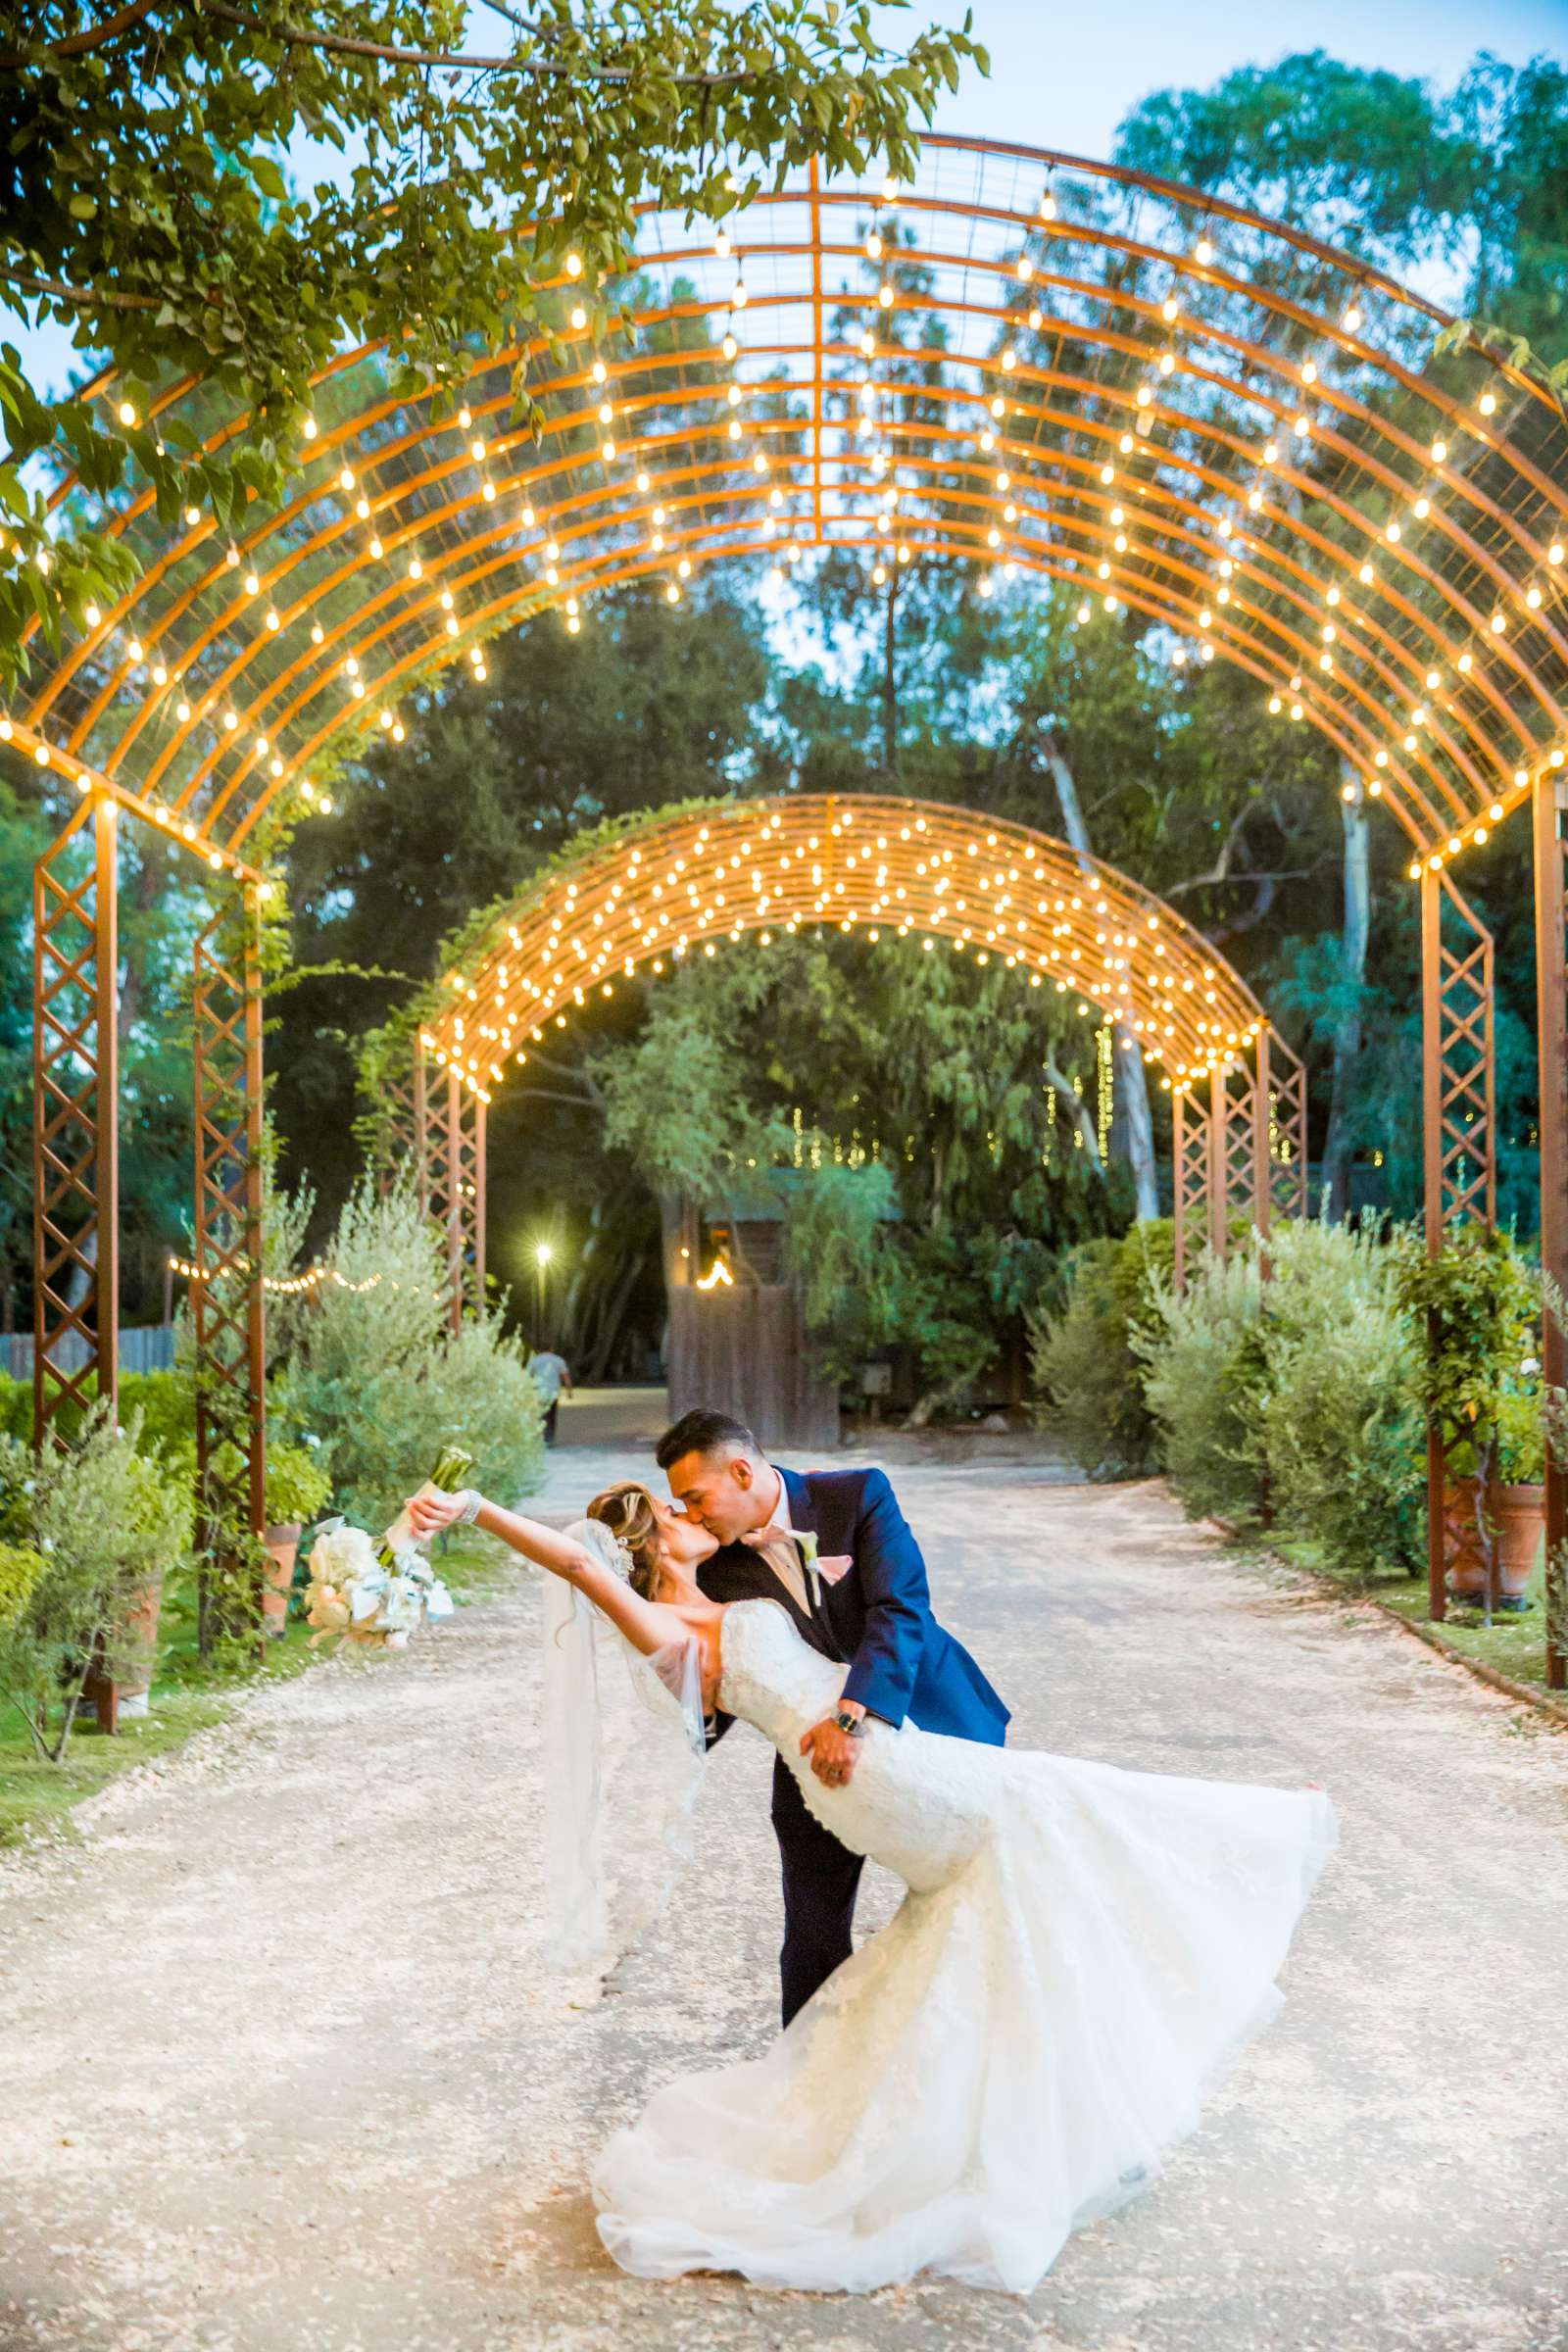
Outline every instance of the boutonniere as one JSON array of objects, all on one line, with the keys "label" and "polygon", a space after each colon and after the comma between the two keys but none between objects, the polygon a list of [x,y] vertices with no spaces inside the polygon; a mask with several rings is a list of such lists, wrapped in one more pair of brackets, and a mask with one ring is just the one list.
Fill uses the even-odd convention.
[{"label": "boutonniere", "polygon": [[822,1584],[837,1585],[853,1566],[853,1555],[824,1555],[819,1552],[817,1535],[810,1531],[797,1531],[795,1539],[801,1548],[814,1600],[820,1605]]}]

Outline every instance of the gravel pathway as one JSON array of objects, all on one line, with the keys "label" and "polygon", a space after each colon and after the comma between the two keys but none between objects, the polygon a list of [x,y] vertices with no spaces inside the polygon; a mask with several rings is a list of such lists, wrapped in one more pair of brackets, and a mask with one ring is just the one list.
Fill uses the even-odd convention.
[{"label": "gravel pathway", "polygon": [[[666,2071],[761,2047],[773,2029],[778,1908],[762,1742],[740,1733],[715,1753],[701,1871],[653,1942],[603,1988],[543,1977],[535,1959],[540,1765],[533,1723],[537,1595],[527,1579],[377,1668],[345,1661],[253,1697],[234,1720],[93,1801],[80,1845],[0,1859],[0,2345],[10,2352],[696,2352],[708,2347],[1068,2352],[1563,2352],[1568,2346],[1568,2044],[1561,1992],[1568,1940],[1568,1741],[1369,1611],[1320,1594],[1282,1569],[1230,1560],[1153,1486],[1084,1490],[1038,1464],[902,1467],[895,1476],[933,1565],[941,1612],[971,1642],[1015,1708],[1014,1740],[1156,1769],[1331,1787],[1345,1836],[1290,1957],[1287,2006],[1149,2196],[1076,2237],[1029,2303],[931,2284],[851,2300],[762,2293],[722,2278],[653,2288],[615,2274],[599,2250],[582,2182],[590,2151]],[[578,1504],[610,1463],[583,1451],[554,1456],[552,1504]],[[866,1927],[888,1915],[894,1891],[877,1880],[861,1906]]]}]

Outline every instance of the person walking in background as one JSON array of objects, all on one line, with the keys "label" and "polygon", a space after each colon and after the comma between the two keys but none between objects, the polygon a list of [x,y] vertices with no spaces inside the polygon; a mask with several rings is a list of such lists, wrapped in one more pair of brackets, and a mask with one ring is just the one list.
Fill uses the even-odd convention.
[{"label": "person walking in background", "polygon": [[530,1356],[526,1368],[539,1389],[545,1408],[544,1423],[544,1438],[547,1446],[553,1446],[557,1441],[557,1422],[561,1393],[572,1389],[571,1375],[565,1360],[554,1350],[535,1350]]}]

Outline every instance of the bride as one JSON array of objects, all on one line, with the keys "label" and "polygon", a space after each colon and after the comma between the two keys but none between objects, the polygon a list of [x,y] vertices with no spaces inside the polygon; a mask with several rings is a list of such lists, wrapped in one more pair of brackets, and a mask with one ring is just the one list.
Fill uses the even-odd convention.
[{"label": "bride", "polygon": [[1230,2059],[1284,2004],[1275,1982],[1299,1916],[1339,1835],[1326,1792],[1153,1774],[872,1722],[848,1784],[825,1787],[801,1752],[802,1738],[836,1701],[847,1670],[805,1643],[781,1603],[763,1598],[716,1604],[704,1597],[693,1573],[715,1546],[709,1531],[630,1481],[596,1498],[589,1518],[563,1534],[467,1493],[410,1501],[421,1537],[466,1517],[576,1590],[676,1689],[684,1676],[705,1717],[719,1708],[756,1726],[778,1749],[812,1813],[846,1845],[899,1876],[908,1889],[894,1919],[839,1967],[760,2059],[675,2078],[603,2149],[590,2175],[601,2237],[617,2264],[638,2276],[666,2278],[699,2269],[732,2271],[771,2287],[864,2291],[929,2271],[1024,2294],[1038,2283],[1074,2229],[1126,2203],[1156,2176],[1160,2151],[1196,2129],[1204,2096]]}]

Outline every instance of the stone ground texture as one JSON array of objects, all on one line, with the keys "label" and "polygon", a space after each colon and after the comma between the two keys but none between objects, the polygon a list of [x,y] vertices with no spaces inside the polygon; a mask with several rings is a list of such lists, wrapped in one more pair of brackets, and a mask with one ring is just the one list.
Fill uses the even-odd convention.
[{"label": "stone ground texture", "polygon": [[[714,1754],[701,1865],[651,1943],[602,1988],[543,1976],[536,1955],[541,1758],[535,1733],[537,1592],[526,1576],[393,1661],[344,1661],[249,1698],[235,1719],[93,1800],[79,1845],[0,1858],[0,2346],[7,2352],[554,2352],[994,2347],[1010,2352],[1563,2352],[1568,2346],[1568,2045],[1561,1993],[1568,1941],[1568,1740],[1367,1609],[1324,1594],[1281,1567],[1228,1556],[1154,1485],[1090,1490],[1047,1462],[921,1462],[894,1473],[931,1563],[940,1612],[976,1650],[1014,1707],[1013,1740],[1156,1770],[1330,1787],[1344,1840],[1298,1936],[1284,1980],[1289,2001],[1144,2199],[1076,2237],[1027,2303],[933,2282],[853,2299],[777,2294],[713,2277],[655,2287],[619,2276],[600,2252],[582,2180],[593,2149],[666,2073],[760,2049],[773,2031],[778,1905],[763,1743],[740,1732]],[[550,1513],[575,1508],[628,1450],[557,1453]],[[878,1878],[861,1903],[864,1928],[888,1916],[896,1891]]]}]

